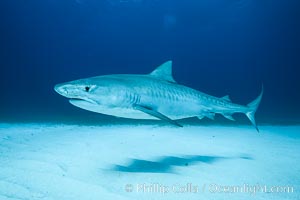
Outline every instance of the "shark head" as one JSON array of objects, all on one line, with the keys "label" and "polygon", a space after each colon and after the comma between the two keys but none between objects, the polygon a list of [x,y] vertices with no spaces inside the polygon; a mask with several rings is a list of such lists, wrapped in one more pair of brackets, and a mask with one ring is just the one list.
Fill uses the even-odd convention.
[{"label": "shark head", "polygon": [[81,80],[77,80],[69,82],[59,84],[55,85],[54,90],[59,94],[69,99],[70,102],[85,102],[91,104],[97,104],[97,101],[95,101],[95,96],[94,98],[95,90],[97,90],[97,86],[91,82],[85,79],[79,79]]},{"label": "shark head", "polygon": [[[69,102],[73,105],[80,108],[91,111],[115,116],[131,118],[141,118],[139,111],[136,111],[137,105],[141,98],[139,92],[143,93],[148,90],[139,90],[139,85],[145,81],[149,80],[154,81],[170,83],[176,83],[172,76],[172,61],[167,61],[158,67],[149,74],[142,75],[128,74],[119,74],[105,75],[81,79],[64,83],[58,84],[53,89],[59,94],[69,99]],[[144,115],[142,119],[146,119]],[[148,120],[149,115],[146,115]]]},{"label": "shark head", "polygon": [[93,111],[98,108],[102,106],[108,107],[113,106],[116,100],[117,94],[112,91],[112,85],[115,85],[114,81],[108,78],[103,77],[93,77],[95,78],[90,78],[77,80],[59,84],[55,85],[54,90],[59,94],[69,99],[69,102],[73,105],[81,108],[87,110]]}]

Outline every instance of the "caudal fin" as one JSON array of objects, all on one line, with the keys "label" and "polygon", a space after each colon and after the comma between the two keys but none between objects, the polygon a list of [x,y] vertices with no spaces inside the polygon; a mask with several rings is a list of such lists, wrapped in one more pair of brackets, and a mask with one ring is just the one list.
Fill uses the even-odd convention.
[{"label": "caudal fin", "polygon": [[258,132],[259,132],[259,130],[256,124],[255,118],[255,114],[258,107],[261,101],[264,90],[263,86],[262,89],[262,90],[260,94],[257,98],[247,105],[248,109],[249,108],[247,112],[245,113],[248,118],[251,122]]}]

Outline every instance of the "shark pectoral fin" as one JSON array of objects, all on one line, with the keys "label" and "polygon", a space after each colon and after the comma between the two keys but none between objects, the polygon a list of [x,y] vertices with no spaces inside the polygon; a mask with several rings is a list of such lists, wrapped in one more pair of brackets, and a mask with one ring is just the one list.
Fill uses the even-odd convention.
[{"label": "shark pectoral fin", "polygon": [[229,114],[223,114],[224,117],[230,120],[235,121],[235,119]]},{"label": "shark pectoral fin", "polygon": [[176,122],[159,112],[154,110],[151,108],[139,105],[134,105],[133,107],[137,110],[138,110],[145,113],[162,120],[169,122],[169,123],[174,125],[176,126],[183,127],[183,126]]}]

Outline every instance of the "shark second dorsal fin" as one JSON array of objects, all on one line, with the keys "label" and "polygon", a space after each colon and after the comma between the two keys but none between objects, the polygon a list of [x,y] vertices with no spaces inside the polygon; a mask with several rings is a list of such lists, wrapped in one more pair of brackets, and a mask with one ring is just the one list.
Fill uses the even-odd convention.
[{"label": "shark second dorsal fin", "polygon": [[158,67],[153,71],[150,74],[150,75],[160,79],[175,83],[177,82],[173,79],[172,72],[172,61],[168,61],[164,63]]},{"label": "shark second dorsal fin", "polygon": [[222,97],[222,99],[227,101],[230,102],[231,102],[231,100],[229,96],[230,95],[225,95],[227,96]]}]

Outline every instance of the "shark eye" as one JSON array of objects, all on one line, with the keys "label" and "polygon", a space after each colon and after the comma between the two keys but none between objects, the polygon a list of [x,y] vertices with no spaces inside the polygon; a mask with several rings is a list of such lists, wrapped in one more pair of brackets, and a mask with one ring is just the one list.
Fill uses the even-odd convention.
[{"label": "shark eye", "polygon": [[86,86],[85,89],[86,92],[89,92],[90,88],[91,87]]}]

